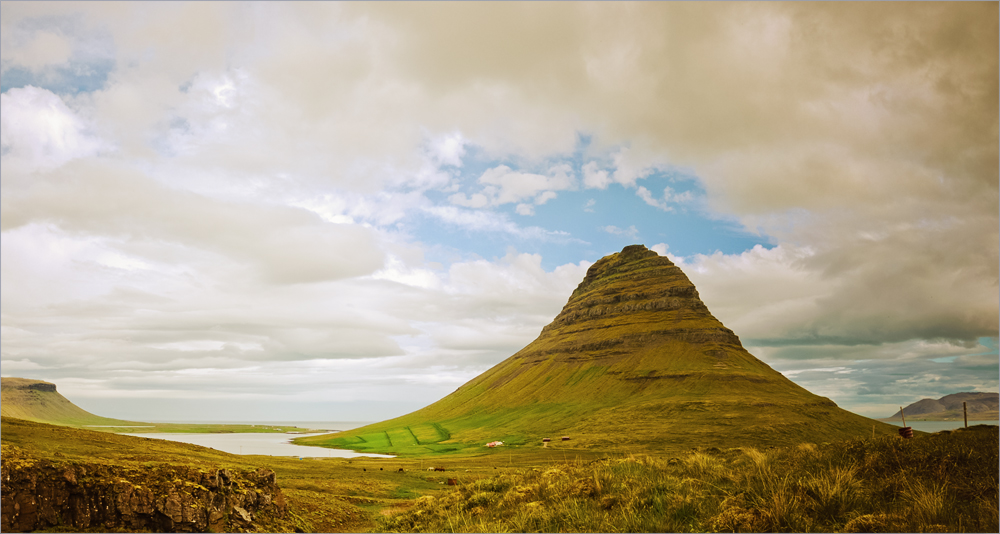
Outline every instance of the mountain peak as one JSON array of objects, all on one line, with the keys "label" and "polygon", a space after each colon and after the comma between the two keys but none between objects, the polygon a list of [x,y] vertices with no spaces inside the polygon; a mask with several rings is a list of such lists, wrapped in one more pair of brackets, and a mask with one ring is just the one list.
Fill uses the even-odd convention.
[{"label": "mountain peak", "polygon": [[663,260],[660,264],[673,266],[667,258],[661,257],[655,252],[648,249],[643,245],[637,244],[624,247],[621,252],[608,255],[595,262],[588,270],[584,279],[573,295],[588,287],[596,281],[616,274],[625,265],[652,258]]},{"label": "mountain peak", "polygon": [[613,327],[624,339],[631,335],[621,328],[632,324],[632,330],[643,335],[654,333],[664,336],[682,336],[691,341],[712,339],[742,348],[738,337],[713,316],[701,299],[694,285],[681,270],[668,259],[641,245],[629,245],[619,252],[604,257],[593,264],[558,316],[543,329],[543,333],[558,328],[581,324],[591,327]]},{"label": "mountain peak", "polygon": [[328,442],[335,446],[378,452],[405,452],[409,449],[446,450],[497,440],[513,445],[529,443],[537,447],[547,435],[572,435],[575,447],[599,447],[628,443],[655,448],[706,446],[768,445],[802,441],[825,441],[852,436],[895,431],[892,427],[842,410],[830,400],[810,393],[747,352],[736,335],[711,314],[695,287],[679,267],[642,245],[631,245],[594,263],[560,312],[533,342],[439,401],[409,415],[346,432]]},{"label": "mountain peak", "polygon": [[632,245],[629,245],[623,248],[621,252],[617,253],[616,256],[623,261],[632,261],[637,259],[641,259],[649,257],[656,257],[659,255],[641,244],[636,244]]}]

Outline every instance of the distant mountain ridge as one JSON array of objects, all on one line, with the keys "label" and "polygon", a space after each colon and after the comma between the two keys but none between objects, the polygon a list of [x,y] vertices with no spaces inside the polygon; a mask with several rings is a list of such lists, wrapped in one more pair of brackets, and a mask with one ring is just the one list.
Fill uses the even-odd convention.
[{"label": "distant mountain ridge", "polygon": [[0,381],[0,415],[24,420],[70,426],[105,425],[133,425],[133,422],[97,416],[80,408],[58,393],[55,384],[39,380],[13,377],[2,377]]},{"label": "distant mountain ridge", "polygon": [[938,420],[963,420],[963,402],[967,403],[968,416],[970,420],[997,420],[1000,413],[1000,393],[986,392],[961,392],[947,395],[939,399],[922,399],[903,408],[902,413],[898,411],[888,419],[895,420],[902,420],[902,415],[911,420],[925,420],[929,421]]},{"label": "distant mountain ridge", "polygon": [[543,437],[559,442],[569,437],[569,446],[610,448],[620,444],[655,449],[678,449],[696,446],[758,446],[827,441],[895,432],[893,427],[843,410],[830,400],[807,391],[747,352],[736,335],[711,314],[694,286],[677,265],[641,245],[631,245],[594,263],[557,317],[528,346],[431,405],[401,417],[330,436],[304,438],[295,442],[374,452],[423,454],[474,447],[499,439],[509,446],[542,446]]}]

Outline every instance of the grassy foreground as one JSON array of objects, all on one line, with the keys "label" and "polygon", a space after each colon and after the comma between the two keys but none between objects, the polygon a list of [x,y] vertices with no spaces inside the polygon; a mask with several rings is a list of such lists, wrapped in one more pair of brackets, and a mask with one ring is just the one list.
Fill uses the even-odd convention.
[{"label": "grassy foreground", "polygon": [[[2,421],[2,461],[27,463],[43,460],[57,464],[104,464],[141,472],[153,467],[183,466],[199,470],[231,469],[237,471],[265,467],[273,470],[289,507],[289,515],[283,519],[274,519],[260,526],[272,532],[366,532],[374,526],[374,517],[384,508],[392,508],[412,497],[446,487],[441,473],[411,471],[409,465],[388,464],[375,459],[361,458],[356,459],[320,458],[300,460],[296,458],[229,454],[208,448],[171,441],[141,438],[126,435],[38,423],[4,417]],[[405,467],[403,474],[397,471],[399,467]]]},{"label": "grassy foreground", "polygon": [[585,462],[573,462],[542,469],[518,469],[460,486],[458,490],[440,497],[422,496],[408,512],[380,518],[377,530],[396,532],[939,532],[996,532],[998,528],[998,427],[984,426],[904,440],[896,437],[879,437],[818,446],[811,444],[771,450],[742,449],[694,451],[680,457],[660,458],[645,455]]},{"label": "grassy foreground", "polygon": [[[288,517],[261,525],[269,532],[367,532],[377,527],[376,519],[383,514],[409,509],[419,496],[447,494],[456,488],[447,484],[448,479],[455,478],[465,484],[507,469],[542,467],[551,463],[550,458],[521,454],[428,459],[336,458],[306,458],[242,455],[235,455],[199,446],[164,440],[142,438],[116,433],[53,425],[2,417],[2,462],[31,463],[42,460],[56,464],[105,464],[139,472],[155,467],[183,466],[199,470],[231,469],[236,471],[264,467],[273,470],[289,507]],[[582,458],[595,458],[597,453],[583,453]]]},{"label": "grassy foreground", "polygon": [[566,532],[718,531],[997,532],[998,436],[997,426],[977,426],[949,433],[921,434],[911,440],[883,436],[849,441],[764,449],[689,449],[684,453],[654,454],[647,451],[611,450],[575,450],[560,443],[546,449],[526,448],[412,458],[325,458],[305,459],[232,455],[199,446],[2,418],[3,462],[42,459],[53,462],[94,462],[139,470],[154,465],[186,466],[198,469],[272,468],[289,506],[289,516],[260,526],[274,532]]}]

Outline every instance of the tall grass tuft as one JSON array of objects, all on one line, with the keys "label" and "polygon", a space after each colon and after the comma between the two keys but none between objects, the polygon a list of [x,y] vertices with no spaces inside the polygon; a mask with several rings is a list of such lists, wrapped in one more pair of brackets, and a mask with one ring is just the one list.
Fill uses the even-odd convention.
[{"label": "tall grass tuft", "polygon": [[906,501],[909,505],[908,515],[915,524],[926,525],[936,525],[948,522],[946,506],[947,491],[943,484],[935,482],[924,483],[916,482],[908,485],[903,493]]},{"label": "tall grass tuft", "polygon": [[700,452],[695,452],[690,454],[683,460],[688,476],[701,479],[706,478],[713,478],[719,471],[722,467],[721,461],[711,455]]},{"label": "tall grass tuft", "polygon": [[806,477],[804,485],[806,493],[811,500],[811,511],[821,522],[830,523],[835,522],[837,518],[842,517],[849,511],[858,508],[863,499],[862,486],[860,482],[856,477],[857,470],[855,466],[851,465],[844,467],[834,467]]}]

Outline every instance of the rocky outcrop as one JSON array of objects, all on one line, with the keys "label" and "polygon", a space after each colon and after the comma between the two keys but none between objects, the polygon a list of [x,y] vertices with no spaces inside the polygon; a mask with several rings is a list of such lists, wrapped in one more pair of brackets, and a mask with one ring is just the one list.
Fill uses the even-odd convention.
[{"label": "rocky outcrop", "polygon": [[[701,300],[695,287],[681,270],[666,257],[662,257],[641,245],[633,245],[624,248],[622,252],[605,257],[593,264],[558,316],[542,330],[543,335],[561,335],[565,339],[578,336],[566,335],[611,328],[616,330],[614,337],[619,340],[634,339],[671,338],[695,344],[717,343],[742,348],[740,340],[734,333],[715,319]],[[637,324],[636,332],[624,333],[622,326]],[[565,351],[587,351],[587,347],[560,347]]]},{"label": "rocky outcrop", "polygon": [[702,303],[695,287],[680,270],[667,257],[662,257],[640,245],[631,245],[620,253],[605,257],[590,266],[584,279],[574,291],[566,305],[550,326],[571,324],[597,317],[611,315],[626,315],[632,312],[658,310],[676,312],[680,310],[690,310],[700,315],[708,313],[707,307]]},{"label": "rocky outcrop", "polygon": [[5,377],[0,380],[0,388],[7,390],[28,390],[48,392],[57,392],[55,384],[38,380],[9,377]]},{"label": "rocky outcrop", "polygon": [[268,469],[242,470],[219,468],[210,469],[164,464],[123,466],[94,463],[57,462],[27,458],[14,447],[4,446],[2,465],[2,522],[0,528],[3,532],[21,532],[57,528],[79,531],[110,531],[114,530],[186,532],[267,530],[267,524],[271,519],[284,517],[286,505],[273,471]]},{"label": "rocky outcrop", "polygon": [[[706,369],[717,370],[731,365],[718,363],[729,358],[730,354],[745,352],[738,336],[715,318],[701,299],[696,288],[683,272],[667,258],[661,256],[641,245],[632,245],[593,264],[564,307],[551,323],[544,327],[539,338],[512,358],[519,365],[493,379],[491,386],[506,384],[515,376],[527,372],[522,366],[543,364],[548,361],[566,363],[627,367],[634,364],[627,361],[635,355],[666,342],[682,343],[697,348],[700,355],[688,361],[702,360]],[[653,371],[658,364],[641,363],[645,373]],[[603,374],[612,378],[617,373],[610,371]]]}]

